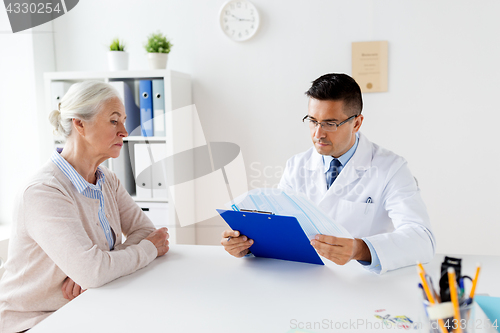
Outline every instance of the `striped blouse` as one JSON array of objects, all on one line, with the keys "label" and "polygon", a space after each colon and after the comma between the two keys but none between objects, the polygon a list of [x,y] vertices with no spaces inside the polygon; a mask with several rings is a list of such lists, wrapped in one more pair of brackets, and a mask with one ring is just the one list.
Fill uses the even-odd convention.
[{"label": "striped blouse", "polygon": [[61,150],[55,150],[51,157],[51,161],[58,166],[58,167],[72,183],[79,193],[90,199],[99,199],[99,206],[98,215],[99,221],[111,251],[114,247],[114,240],[110,225],[104,210],[104,200],[102,190],[102,185],[105,181],[105,175],[99,167],[97,168],[96,173],[97,180],[96,185],[87,182],[60,154]]}]

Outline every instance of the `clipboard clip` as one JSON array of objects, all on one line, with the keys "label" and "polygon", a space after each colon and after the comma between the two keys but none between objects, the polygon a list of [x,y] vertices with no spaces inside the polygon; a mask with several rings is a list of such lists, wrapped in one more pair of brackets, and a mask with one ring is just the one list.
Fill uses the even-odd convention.
[{"label": "clipboard clip", "polygon": [[240,209],[240,211],[245,212],[259,213],[263,214],[276,215],[273,212],[263,211],[256,210]]}]

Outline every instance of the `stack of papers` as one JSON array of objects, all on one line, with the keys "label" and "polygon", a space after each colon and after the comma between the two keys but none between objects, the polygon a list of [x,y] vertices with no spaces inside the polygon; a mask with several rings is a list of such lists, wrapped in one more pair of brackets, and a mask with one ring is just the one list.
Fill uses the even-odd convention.
[{"label": "stack of papers", "polygon": [[331,219],[318,207],[304,195],[279,189],[269,188],[258,188],[250,191],[238,197],[227,204],[227,208],[237,211],[242,209],[256,211],[261,211],[270,212],[276,215],[291,216],[296,218],[305,233],[310,240],[314,238],[316,234],[332,235],[337,237],[352,238],[348,231],[343,227],[337,224]]}]

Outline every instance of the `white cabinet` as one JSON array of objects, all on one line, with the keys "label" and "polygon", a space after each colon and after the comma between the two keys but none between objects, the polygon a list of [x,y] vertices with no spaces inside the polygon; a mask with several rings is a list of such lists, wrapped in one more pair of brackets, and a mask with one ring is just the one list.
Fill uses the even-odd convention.
[{"label": "white cabinet", "polygon": [[[50,72],[44,74],[45,96],[46,111],[41,116],[47,120],[43,122],[46,126],[41,129],[40,149],[42,158],[42,163],[49,159],[55,147],[64,145],[64,140],[53,135],[53,129],[48,120],[49,113],[56,108],[59,100],[71,84],[86,80],[101,80],[105,82],[125,82],[133,93],[137,105],[139,106],[139,80],[163,80],[164,86],[165,118],[165,136],[144,137],[135,135],[131,135],[124,139],[124,146],[119,158],[106,161],[106,166],[115,172],[134,199],[138,203],[157,226],[168,226],[171,244],[195,244],[195,230],[194,226],[181,227],[172,204],[175,200],[175,191],[169,191],[164,182],[158,181],[152,186],[151,191],[136,191],[136,180],[140,173],[135,173],[135,147],[146,148],[151,157],[150,164],[154,164],[153,153],[160,151],[161,157],[168,156],[164,163],[163,176],[167,179],[173,179],[176,172],[172,157],[175,152],[184,151],[183,147],[193,144],[185,141],[194,140],[193,127],[189,124],[175,124],[173,119],[170,115],[173,111],[192,104],[190,75],[168,70],[145,70],[143,71],[85,72]],[[182,173],[194,174],[194,165],[182,165]],[[182,137],[173,134],[182,126]],[[194,188],[193,193],[189,194],[194,199]]]},{"label": "white cabinet", "polygon": [[168,204],[157,202],[147,202],[137,201],[137,203],[148,217],[151,219],[157,228],[165,227],[169,227],[167,218],[168,214],[168,208],[169,210]]}]

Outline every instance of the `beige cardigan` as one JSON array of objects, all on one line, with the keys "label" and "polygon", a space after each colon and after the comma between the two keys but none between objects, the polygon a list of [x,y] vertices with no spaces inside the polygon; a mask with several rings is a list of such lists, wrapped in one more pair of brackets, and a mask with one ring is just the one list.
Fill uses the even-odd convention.
[{"label": "beige cardigan", "polygon": [[[114,250],[110,251],[98,218],[99,200],[88,198],[78,192],[71,182],[53,162],[48,161],[18,196],[14,212],[14,221],[9,248],[9,258],[5,266],[6,270],[0,282],[0,333],[23,331],[32,327],[68,302],[63,296],[61,289],[63,281],[68,276],[84,289],[99,287],[117,278],[131,273],[146,266],[156,258],[157,250],[153,243],[143,239],[155,230],[152,223],[128,194],[115,175],[106,168],[102,168],[106,178],[102,188],[105,205],[105,212],[116,239]],[[126,235],[126,240],[122,245],[122,233]]]}]

